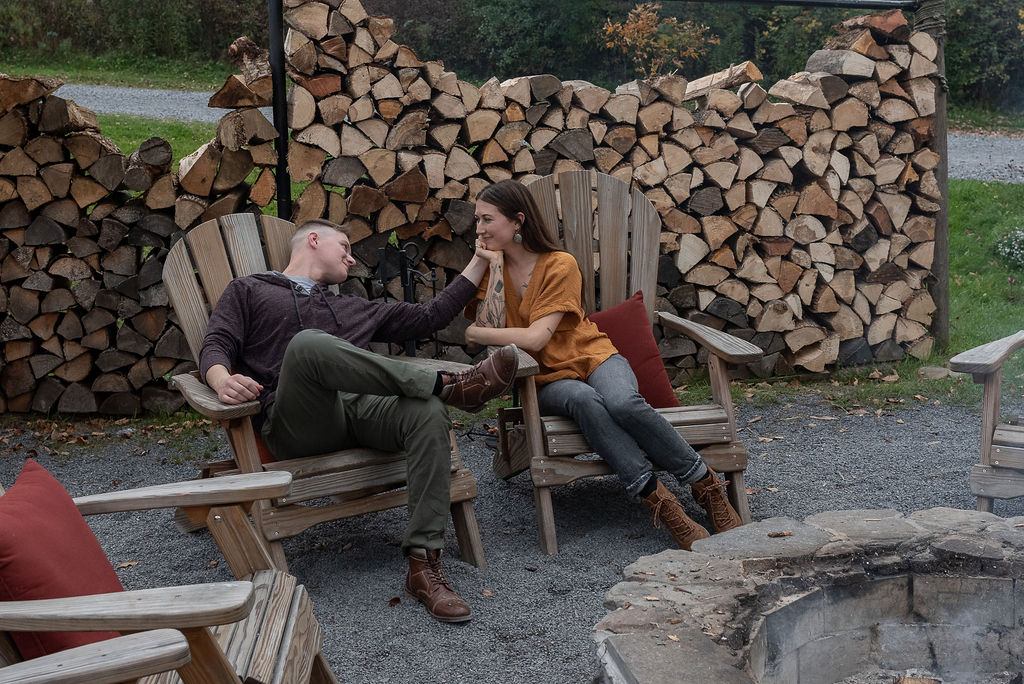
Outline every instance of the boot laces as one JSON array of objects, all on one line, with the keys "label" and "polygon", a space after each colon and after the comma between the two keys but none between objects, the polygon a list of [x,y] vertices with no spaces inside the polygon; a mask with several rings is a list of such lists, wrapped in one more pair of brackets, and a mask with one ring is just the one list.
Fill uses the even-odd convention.
[{"label": "boot laces", "polygon": [[[652,508],[653,525],[656,529],[661,527],[661,522],[664,521],[671,529],[675,526],[680,526],[688,529],[692,529],[695,523],[683,513],[681,504],[672,505],[672,500],[665,498],[658,498]],[[665,506],[666,503],[670,505]]]},{"label": "boot laces", "polygon": [[440,554],[432,554],[428,553],[427,558],[427,569],[432,582],[453,591],[452,587],[448,583],[441,565]]},{"label": "boot laces", "polygon": [[728,480],[722,481],[718,481],[716,477],[713,484],[704,486],[695,498],[700,505],[709,511],[713,519],[722,516],[729,517],[731,514],[729,507],[730,505],[723,490],[729,482]]}]

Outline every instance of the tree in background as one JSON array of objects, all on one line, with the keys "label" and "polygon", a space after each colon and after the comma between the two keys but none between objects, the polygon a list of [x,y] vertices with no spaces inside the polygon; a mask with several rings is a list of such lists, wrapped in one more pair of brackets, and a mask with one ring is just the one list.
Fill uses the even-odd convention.
[{"label": "tree in background", "polygon": [[950,90],[950,99],[957,104],[974,104],[999,108],[1008,111],[1024,111],[1024,13],[1018,0],[989,0],[983,3],[972,0],[947,0],[947,39],[945,53],[946,72]]},{"label": "tree in background", "polygon": [[[610,18],[626,17],[636,0],[396,0],[362,0],[368,12],[386,14],[396,20],[396,41],[411,45],[425,59],[441,59],[464,80],[478,81],[547,72],[564,79],[586,79],[610,89],[633,78],[633,63],[625,53],[608,51],[602,28]],[[226,59],[226,48],[234,38],[247,34],[262,46],[267,44],[266,0],[0,0],[0,59],[27,51],[45,53],[49,59],[64,59],[78,54],[114,56],[125,60],[155,56],[189,62]],[[707,52],[686,60],[679,71],[688,78],[696,78],[748,59],[756,62],[768,84],[804,69],[807,57],[833,34],[831,27],[854,12],[849,10],[755,5],[729,1],[705,2],[661,1],[663,18],[707,26],[720,42],[706,44]],[[945,57],[951,102],[959,106],[1001,107],[1005,110],[1024,110],[1024,22],[1020,0],[948,0]]]},{"label": "tree in background", "polygon": [[607,18],[602,28],[607,48],[619,50],[635,64],[635,68],[647,79],[665,73],[666,65],[670,64],[678,68],[683,67],[685,60],[693,60],[705,54],[709,46],[719,42],[716,36],[710,34],[707,26],[690,20],[680,21],[675,17],[660,18],[658,13],[662,6],[657,3],[649,2],[638,4],[631,10],[625,22],[616,23]]}]

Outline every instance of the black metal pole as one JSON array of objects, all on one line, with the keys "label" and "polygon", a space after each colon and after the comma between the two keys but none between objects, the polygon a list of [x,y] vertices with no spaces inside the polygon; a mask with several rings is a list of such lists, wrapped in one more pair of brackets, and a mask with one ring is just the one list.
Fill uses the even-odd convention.
[{"label": "black metal pole", "polygon": [[920,0],[732,0],[739,4],[784,5],[793,5],[813,7],[859,9],[899,9],[916,10],[921,4]]},{"label": "black metal pole", "polygon": [[[399,251],[399,263],[401,283],[403,288],[403,295],[406,302],[415,303],[415,282],[413,277],[412,268],[405,249],[401,248]],[[416,356],[416,343],[412,339],[405,342],[405,355],[412,357]]]},{"label": "black metal pole", "polygon": [[277,159],[276,180],[278,216],[283,219],[289,220],[292,214],[291,199],[291,186],[287,163],[288,129],[283,37],[283,17],[282,0],[268,0],[269,56],[272,75],[273,93],[273,111],[274,125],[278,134],[276,142]]}]

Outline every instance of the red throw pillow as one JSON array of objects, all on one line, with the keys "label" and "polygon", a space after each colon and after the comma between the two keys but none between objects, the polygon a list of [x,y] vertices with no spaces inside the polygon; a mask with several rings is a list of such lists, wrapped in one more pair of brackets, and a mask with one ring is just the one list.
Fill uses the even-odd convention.
[{"label": "red throw pillow", "polygon": [[[47,470],[33,460],[27,460],[13,486],[0,497],[0,600],[23,600],[57,598],[123,591],[123,587],[101,547],[65,489]],[[10,632],[22,657],[26,660],[118,636],[117,632]]]},{"label": "red throw pillow", "polygon": [[680,405],[670,383],[653,335],[644,304],[643,293],[639,291],[625,301],[606,310],[588,316],[610,339],[621,355],[626,358],[638,380],[639,392],[653,408],[675,407]]}]

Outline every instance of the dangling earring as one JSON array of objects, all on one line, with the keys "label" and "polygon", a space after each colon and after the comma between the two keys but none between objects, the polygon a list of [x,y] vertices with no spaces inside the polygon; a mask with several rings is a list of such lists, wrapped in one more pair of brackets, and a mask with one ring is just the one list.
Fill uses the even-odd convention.
[{"label": "dangling earring", "polygon": [[520,244],[523,242],[523,238],[520,231],[518,229],[514,234],[512,239],[516,244]]}]

